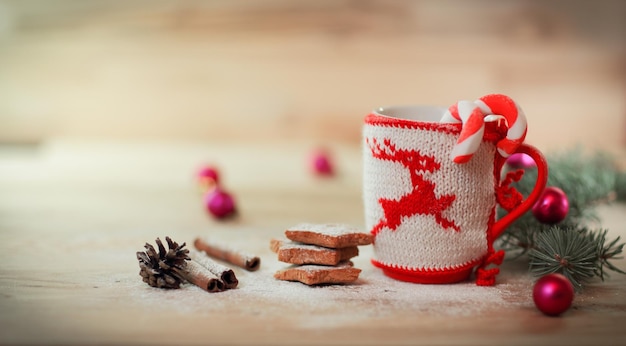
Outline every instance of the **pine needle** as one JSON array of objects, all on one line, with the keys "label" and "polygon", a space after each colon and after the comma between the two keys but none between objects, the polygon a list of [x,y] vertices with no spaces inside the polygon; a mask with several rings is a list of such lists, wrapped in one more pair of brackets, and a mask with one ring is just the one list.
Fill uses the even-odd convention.
[{"label": "pine needle", "polygon": [[609,277],[608,273],[605,271],[605,267],[610,270],[618,273],[625,274],[626,273],[612,264],[609,260],[620,259],[624,258],[619,256],[623,252],[624,243],[618,244],[621,237],[619,236],[608,244],[606,244],[606,235],[609,230],[603,230],[595,233],[593,232],[589,232],[590,242],[596,243],[597,249],[597,267],[595,272],[604,282],[604,276]]}]

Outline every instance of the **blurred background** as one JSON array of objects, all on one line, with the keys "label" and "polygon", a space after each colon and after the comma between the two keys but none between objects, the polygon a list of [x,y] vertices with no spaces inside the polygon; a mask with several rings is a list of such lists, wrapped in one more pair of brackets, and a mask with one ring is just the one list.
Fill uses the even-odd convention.
[{"label": "blurred background", "polygon": [[138,0],[50,1],[0,1],[0,142],[7,144],[31,144],[59,138],[124,141],[229,141],[248,143],[302,140],[359,143],[362,117],[374,107],[396,104],[432,104],[446,107],[460,99],[474,99],[492,91],[508,94],[521,104],[528,116],[530,127],[528,141],[545,150],[580,145],[622,152],[626,146],[626,1],[561,1],[487,0],[376,1],[340,0],[296,1],[279,0],[151,1]]}]

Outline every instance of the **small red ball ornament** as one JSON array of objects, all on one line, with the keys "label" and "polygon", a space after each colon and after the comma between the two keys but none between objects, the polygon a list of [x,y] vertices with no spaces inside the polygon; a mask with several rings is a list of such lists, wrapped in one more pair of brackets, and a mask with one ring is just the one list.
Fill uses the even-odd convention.
[{"label": "small red ball ornament", "polygon": [[334,173],[334,169],[332,161],[329,152],[323,149],[317,149],[312,153],[310,161],[312,171],[317,175],[326,176],[332,176]]},{"label": "small red ball ornament", "polygon": [[236,213],[235,202],[231,195],[224,191],[219,188],[215,188],[214,190],[206,194],[205,199],[205,205],[207,209],[215,218],[219,219],[223,219],[232,216]]},{"label": "small red ball ornament", "polygon": [[555,224],[560,222],[565,219],[569,210],[569,202],[567,196],[564,191],[556,187],[546,187],[541,196],[537,201],[532,208],[532,213],[539,222],[546,224]]},{"label": "small red ball ornament", "polygon": [[218,186],[219,175],[215,167],[208,166],[204,166],[198,171],[197,176],[198,182],[202,190],[206,192],[212,190]]},{"label": "small red ball ornament", "polygon": [[531,168],[536,167],[535,161],[528,155],[524,153],[515,153],[510,156],[506,161],[507,165],[512,168],[519,169],[527,169]]},{"label": "small red ball ornament", "polygon": [[533,291],[533,299],[536,306],[543,313],[550,316],[557,316],[569,309],[573,301],[574,295],[574,291],[573,286],[567,278],[561,274],[554,273],[543,276],[536,282]]}]

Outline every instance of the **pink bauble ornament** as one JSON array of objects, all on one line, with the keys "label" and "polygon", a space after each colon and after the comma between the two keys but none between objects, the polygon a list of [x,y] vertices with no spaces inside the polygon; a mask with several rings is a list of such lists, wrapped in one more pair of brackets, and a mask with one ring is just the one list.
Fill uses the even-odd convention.
[{"label": "pink bauble ornament", "polygon": [[564,191],[556,187],[546,187],[540,198],[537,201],[532,208],[532,213],[539,222],[546,224],[555,224],[560,222],[565,219],[569,210],[569,202],[567,196]]},{"label": "pink bauble ornament", "polygon": [[330,176],[334,174],[334,169],[330,155],[328,151],[321,149],[317,149],[312,153],[310,161],[312,171],[317,175],[326,176]]},{"label": "pink bauble ornament", "polygon": [[568,310],[573,301],[574,295],[574,291],[573,286],[569,280],[561,274],[554,273],[543,276],[536,282],[533,291],[533,300],[537,308],[546,315],[556,316]]},{"label": "pink bauble ornament", "polygon": [[215,188],[214,190],[206,194],[205,199],[205,205],[207,209],[215,218],[219,219],[223,219],[232,216],[236,213],[236,209],[234,200],[231,195],[224,191],[219,188]]},{"label": "pink bauble ornament", "polygon": [[512,168],[519,169],[527,169],[536,167],[536,164],[532,158],[528,155],[524,153],[515,153],[510,156],[506,161],[507,165]]},{"label": "pink bauble ornament", "polygon": [[198,182],[201,188],[204,192],[212,190],[218,186],[219,179],[219,175],[215,167],[208,166],[204,166],[198,170],[197,176]]}]

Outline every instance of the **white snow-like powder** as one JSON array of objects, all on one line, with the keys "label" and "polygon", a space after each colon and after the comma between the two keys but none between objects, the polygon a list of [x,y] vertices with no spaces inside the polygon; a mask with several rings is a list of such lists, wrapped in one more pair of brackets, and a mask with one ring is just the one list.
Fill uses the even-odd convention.
[{"label": "white snow-like powder", "polygon": [[400,313],[411,314],[415,316],[471,316],[490,309],[513,304],[507,294],[511,289],[510,285],[519,285],[515,280],[493,287],[481,287],[470,281],[461,283],[446,285],[424,285],[402,282],[387,277],[369,263],[372,249],[368,246],[362,248],[362,255],[354,259],[355,267],[363,270],[355,283],[350,285],[308,286],[301,283],[275,280],[273,275],[277,270],[285,268],[286,264],[278,262],[275,257],[263,257],[260,271],[250,272],[234,267],[240,285],[235,289],[217,293],[207,293],[192,285],[187,284],[176,290],[164,290],[148,287],[138,277],[131,283],[134,300],[139,305],[159,307],[164,302],[174,303],[181,314],[193,313],[195,315],[216,315],[225,311],[265,317],[297,316],[290,321],[301,328],[334,328],[357,324],[361,321],[380,318]]},{"label": "white snow-like powder", "polygon": [[347,224],[333,223],[321,224],[305,223],[301,223],[287,229],[287,231],[306,231],[318,233],[325,235],[332,236],[340,236],[358,233],[363,233],[363,231],[353,226]]}]

